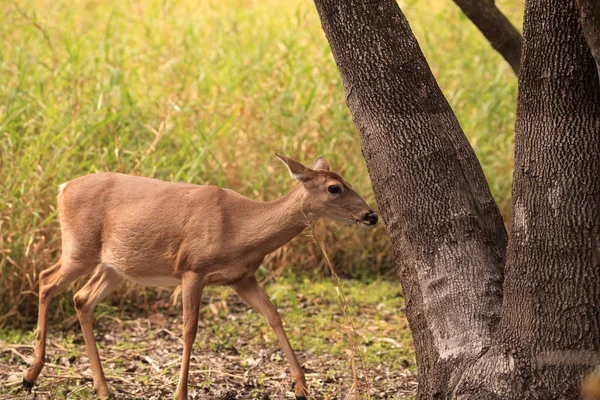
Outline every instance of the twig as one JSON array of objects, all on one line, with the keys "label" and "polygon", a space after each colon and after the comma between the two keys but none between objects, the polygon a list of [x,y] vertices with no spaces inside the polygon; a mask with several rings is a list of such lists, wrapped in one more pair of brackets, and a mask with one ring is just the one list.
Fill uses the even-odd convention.
[{"label": "twig", "polygon": [[16,355],[23,360],[23,361],[28,362],[28,358],[24,355],[18,351],[14,348],[12,348],[10,349],[11,353],[12,353]]},{"label": "twig", "polygon": [[[164,136],[167,130],[168,123],[170,118],[170,114],[167,107],[166,114],[162,118],[158,128],[158,131],[148,124],[144,124],[145,127],[155,134],[155,138],[142,156],[137,162],[132,169],[131,172],[132,173],[136,171],[146,159],[150,154],[156,151],[157,146],[160,141]],[[171,103],[171,96],[167,100],[167,104]]]},{"label": "twig", "polygon": [[237,379],[244,380],[244,382],[247,378],[243,376],[232,374],[225,372],[217,370],[207,369],[209,370],[190,370],[189,373],[190,375],[205,374],[216,374],[231,377]]},{"label": "twig", "polygon": [[336,273],[326,250],[324,243],[316,233],[314,227],[311,223],[312,234],[315,240],[322,252],[333,279],[336,291],[342,310],[344,316],[350,329],[348,336],[350,344],[350,359],[353,376],[353,386],[356,390],[357,395],[361,394],[361,387],[358,376],[355,360],[357,354],[365,377],[366,383],[366,391],[367,399],[371,400],[370,391],[370,381],[368,371],[365,364],[364,356],[360,347],[355,341],[354,338],[359,336],[349,312],[349,308],[344,294],[341,288],[340,280]]}]

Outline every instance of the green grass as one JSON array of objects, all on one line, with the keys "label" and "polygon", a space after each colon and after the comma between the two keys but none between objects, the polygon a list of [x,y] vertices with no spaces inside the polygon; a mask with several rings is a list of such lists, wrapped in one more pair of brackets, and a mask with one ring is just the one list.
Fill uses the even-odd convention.
[{"label": "green grass", "polygon": [[[96,171],[116,171],[176,181],[224,185],[255,199],[274,199],[293,187],[288,175],[271,153],[275,151],[309,162],[321,153],[371,204],[375,203],[355,129],[345,104],[342,85],[312,2],[297,0],[166,1],[24,0],[5,3],[0,12],[0,263],[2,278],[0,294],[0,326],[8,323],[17,326],[34,322],[37,273],[57,259],[60,242],[54,201],[57,185],[71,178]],[[510,69],[450,0],[430,3],[413,0],[401,3],[436,77],[454,109],[481,162],[494,195],[506,220],[509,216],[512,164],[512,134],[515,116],[516,80]],[[337,270],[356,277],[377,276],[394,268],[383,226],[371,231],[329,225],[322,235]],[[306,270],[310,276],[326,271],[324,260],[311,239],[303,235],[286,248],[267,258],[264,267],[275,272],[291,267]],[[117,296],[122,303],[148,302],[154,293],[128,287]],[[517,22],[523,6],[513,0],[498,3]],[[70,294],[61,297],[54,308],[57,316],[70,306]]]}]

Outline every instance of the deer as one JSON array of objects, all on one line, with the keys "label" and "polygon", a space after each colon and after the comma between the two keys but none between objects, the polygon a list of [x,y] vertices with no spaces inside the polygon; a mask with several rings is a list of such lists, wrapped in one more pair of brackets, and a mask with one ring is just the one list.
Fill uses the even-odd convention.
[{"label": "deer", "polygon": [[171,182],[117,173],[105,172],[86,175],[61,184],[57,199],[61,236],[61,254],[58,262],[39,274],[39,310],[33,358],[23,377],[23,386],[30,391],[44,366],[49,302],[58,291],[79,277],[92,274],[90,278],[73,298],[93,376],[93,386],[99,398],[107,398],[109,389],[102,367],[94,335],[93,314],[94,308],[125,280],[148,286],[181,286],[183,317],[183,350],[176,399],[187,399],[190,358],[197,332],[202,291],[206,285],[228,285],[258,313],[262,315],[273,330],[285,355],[295,382],[294,391],[297,399],[307,399],[308,391],[304,373],[288,340],[277,310],[259,284],[255,275],[265,256],[297,237],[307,226],[322,218],[368,227],[375,226],[378,216],[340,175],[330,171],[328,162],[320,156],[310,168],[291,158],[275,154],[298,183],[292,191],[277,200],[263,202],[250,199],[232,190],[214,186]]}]

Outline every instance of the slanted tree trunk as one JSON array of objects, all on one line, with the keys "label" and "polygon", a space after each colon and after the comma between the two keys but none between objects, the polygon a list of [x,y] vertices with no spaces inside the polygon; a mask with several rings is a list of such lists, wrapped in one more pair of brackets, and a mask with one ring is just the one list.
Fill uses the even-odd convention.
[{"label": "slanted tree trunk", "polygon": [[407,316],[413,333],[420,377],[419,398],[502,399],[576,399],[580,376],[595,363],[600,363],[600,338],[600,90],[595,67],[578,24],[575,2],[555,0],[531,0],[527,2],[516,136],[513,225],[507,265],[504,272],[506,232],[479,165],[450,108],[433,77],[404,16],[394,0],[360,1],[314,0],[339,69],[377,199],[388,232],[406,298]]},{"label": "slanted tree trunk", "polygon": [[506,241],[506,234],[503,222],[476,157],[457,120],[438,86],[395,0],[368,2],[359,1],[315,0],[317,8],[345,87],[348,105],[360,134],[362,149],[374,187],[376,198],[390,237],[407,304],[407,315],[413,334],[420,376],[424,376],[419,391],[426,396],[445,392],[449,381],[455,381],[460,375],[459,367],[478,356],[490,343],[490,335],[499,319]]},{"label": "slanted tree trunk", "polygon": [[454,0],[464,13],[475,25],[487,39],[495,50],[508,62],[516,75],[519,76],[522,38],[519,32],[506,17],[496,6],[494,2],[489,0]]}]

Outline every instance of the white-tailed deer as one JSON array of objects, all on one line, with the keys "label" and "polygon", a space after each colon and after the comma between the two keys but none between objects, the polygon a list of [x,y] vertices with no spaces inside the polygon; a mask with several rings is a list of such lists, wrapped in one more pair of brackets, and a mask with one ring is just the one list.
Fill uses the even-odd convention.
[{"label": "white-tailed deer", "polygon": [[306,225],[322,218],[369,226],[377,224],[377,215],[340,175],[330,172],[328,162],[320,156],[310,169],[288,157],[276,156],[288,167],[290,174],[301,183],[283,198],[268,202],[253,201],[233,191],[213,186],[174,183],[114,173],[101,173],[84,176],[61,185],[59,189],[58,206],[62,237],[62,253],[60,261],[40,274],[38,327],[33,361],[24,376],[23,383],[28,389],[33,386],[44,365],[48,307],[51,298],[60,289],[81,276],[93,273],[92,277],[73,297],[91,365],[94,386],[99,397],[107,397],[109,390],[102,368],[93,331],[92,313],[97,304],[112,292],[123,279],[151,286],[182,286],[184,344],[181,371],[176,395],[178,399],[186,399],[190,354],[196,336],[202,290],[205,285],[229,285],[253,308],[264,316],[275,332],[288,361],[295,383],[295,393],[298,399],[306,399],[307,389],[304,374],[289,343],[276,310],[257,282],[255,274],[264,257],[302,232]]}]

